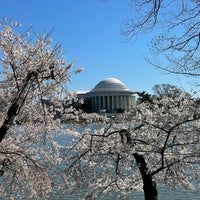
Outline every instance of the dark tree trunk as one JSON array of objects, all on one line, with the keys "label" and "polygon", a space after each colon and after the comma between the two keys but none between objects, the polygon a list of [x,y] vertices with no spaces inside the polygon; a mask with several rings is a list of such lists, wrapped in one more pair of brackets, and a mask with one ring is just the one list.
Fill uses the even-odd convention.
[{"label": "dark tree trunk", "polygon": [[136,162],[141,174],[143,182],[143,188],[144,192],[145,200],[158,200],[158,198],[156,186],[155,182],[152,179],[152,177],[149,171],[148,170],[147,165],[143,156],[138,154],[139,153],[134,153],[133,155],[136,161]]},{"label": "dark tree trunk", "polygon": [[1,127],[0,128],[0,143],[1,143],[3,139],[4,139],[7,133],[7,132],[13,123],[15,118],[19,113],[19,112],[25,101],[26,96],[31,86],[33,81],[37,74],[36,72],[29,72],[24,82],[24,84],[20,91],[19,91],[18,95],[13,101],[13,102],[7,112],[6,118],[5,119]]},{"label": "dark tree trunk", "polygon": [[0,144],[1,142],[4,138],[8,130],[11,126],[14,120],[15,116],[17,116],[17,112],[19,107],[19,103],[18,105],[17,102],[14,102],[10,107],[7,113],[7,116],[5,120],[4,121],[4,122],[0,128]]}]

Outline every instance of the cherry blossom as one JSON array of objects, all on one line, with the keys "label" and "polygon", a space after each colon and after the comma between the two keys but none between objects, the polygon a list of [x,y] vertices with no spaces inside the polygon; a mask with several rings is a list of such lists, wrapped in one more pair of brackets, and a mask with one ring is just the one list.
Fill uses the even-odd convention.
[{"label": "cherry blossom", "polygon": [[0,25],[0,44],[1,56],[0,60],[2,69],[0,80],[0,97],[1,105],[0,128],[0,199],[32,199],[36,197],[43,199],[47,199],[48,195],[56,188],[60,171],[55,167],[61,164],[61,158],[59,149],[62,148],[54,139],[57,135],[66,133],[60,131],[62,127],[60,119],[56,117],[59,113],[65,112],[63,105],[63,97],[70,96],[68,91],[66,91],[66,85],[70,80],[72,74],[80,72],[82,68],[72,71],[72,63],[67,63],[61,49],[61,45],[57,44],[53,46],[50,32],[47,33],[43,32],[37,34],[31,25],[24,32],[20,23],[15,22],[5,19]]},{"label": "cherry blossom", "polygon": [[115,191],[126,194],[134,190],[144,190],[146,200],[158,198],[156,184],[168,186],[174,188],[180,187],[190,189],[194,189],[199,181],[200,163],[200,138],[199,134],[200,128],[199,122],[200,116],[199,114],[200,108],[197,100],[187,95],[176,97],[164,96],[151,102],[145,102],[137,105],[136,110],[136,114],[125,113],[123,117],[119,115],[119,119],[105,125],[101,125],[99,129],[93,127],[90,131],[86,130],[78,135],[74,135],[77,139],[71,142],[71,147],[65,152],[66,166],[66,177],[72,177],[68,179],[68,185],[72,184],[80,188],[91,188],[91,192],[88,195],[92,198],[106,193]]}]

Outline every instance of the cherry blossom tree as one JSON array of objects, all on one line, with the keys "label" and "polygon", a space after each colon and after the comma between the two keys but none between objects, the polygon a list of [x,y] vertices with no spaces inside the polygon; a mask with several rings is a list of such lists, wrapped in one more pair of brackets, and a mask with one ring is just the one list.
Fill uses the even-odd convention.
[{"label": "cherry blossom tree", "polygon": [[59,119],[55,118],[57,112],[65,112],[63,105],[63,97],[70,98],[66,90],[66,83],[69,82],[72,74],[80,72],[82,68],[72,71],[72,63],[67,63],[65,58],[61,50],[61,45],[57,44],[53,45],[50,32],[46,33],[42,32],[37,35],[31,25],[24,32],[20,24],[4,18],[0,23],[0,44],[1,56],[0,61],[1,65],[0,84],[1,111],[0,120],[0,199],[20,199],[24,197],[27,199],[31,199],[37,196],[42,199],[46,199],[48,195],[55,186],[54,179],[58,175],[55,166],[61,162],[59,151],[60,147],[54,139],[61,131],[61,125]]},{"label": "cherry blossom tree", "polygon": [[125,119],[126,114],[120,115],[122,117],[117,121],[98,129],[94,127],[91,130],[87,129],[82,133],[78,133],[74,134],[75,140],[72,141],[71,147],[66,149],[65,153],[66,167],[65,182],[67,186],[70,184],[79,188],[89,188],[89,192],[85,199],[95,199],[96,196],[115,191],[126,194],[134,190],[144,190],[145,200],[154,200],[158,199],[158,193],[156,184],[162,184],[174,188],[179,187],[193,189],[199,181],[200,163],[200,137],[199,133],[200,129],[199,121],[200,117],[199,113],[200,109],[199,105],[196,100],[187,95],[175,96],[177,97],[163,96],[162,98],[156,99],[152,103],[147,101],[137,105],[136,116],[129,115],[129,119]]}]

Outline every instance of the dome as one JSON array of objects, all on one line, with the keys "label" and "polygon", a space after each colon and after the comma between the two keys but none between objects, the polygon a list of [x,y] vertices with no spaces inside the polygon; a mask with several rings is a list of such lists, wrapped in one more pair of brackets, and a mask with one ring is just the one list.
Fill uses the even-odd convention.
[{"label": "dome", "polygon": [[113,91],[129,91],[129,90],[125,85],[124,83],[123,83],[119,80],[115,78],[107,78],[103,80],[98,83],[92,90],[92,92],[98,92]]}]

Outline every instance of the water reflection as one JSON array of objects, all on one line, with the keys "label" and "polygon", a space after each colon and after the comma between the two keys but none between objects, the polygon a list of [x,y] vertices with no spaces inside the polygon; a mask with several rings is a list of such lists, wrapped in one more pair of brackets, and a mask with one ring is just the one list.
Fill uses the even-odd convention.
[{"label": "water reflection", "polygon": [[[198,190],[193,191],[187,190],[188,191],[177,190],[173,190],[163,187],[158,187],[158,199],[161,200],[199,200],[200,198],[200,191]],[[87,194],[87,190],[78,191],[72,194],[67,193],[64,189],[62,190],[56,191],[51,195],[50,200],[84,200],[84,196]],[[125,196],[116,193],[105,195],[107,196],[96,198],[96,200],[144,200],[144,196],[143,192],[141,192],[133,191],[132,193],[128,194]],[[72,139],[72,136],[69,135],[65,136],[59,136],[56,140],[62,145],[69,145],[69,143]],[[76,131],[81,132],[82,132],[86,129],[88,129],[88,125],[83,127],[77,127]],[[93,124],[91,128],[91,133],[94,129],[98,129],[102,128],[102,125],[97,125]],[[70,129],[70,125],[64,125],[64,129],[68,130]]]},{"label": "water reflection", "polygon": [[[199,200],[200,198],[200,191],[197,190],[193,191],[182,191],[178,190],[160,189],[158,187],[158,199],[161,200]],[[100,197],[95,200],[144,200],[144,196],[142,192],[137,192],[135,191],[130,194],[127,194],[127,196],[123,196],[118,194],[107,195],[104,197]],[[86,192],[83,191],[75,193],[76,194],[69,194],[59,191],[61,192],[56,193],[51,196],[50,200],[84,200],[84,197]]]}]

